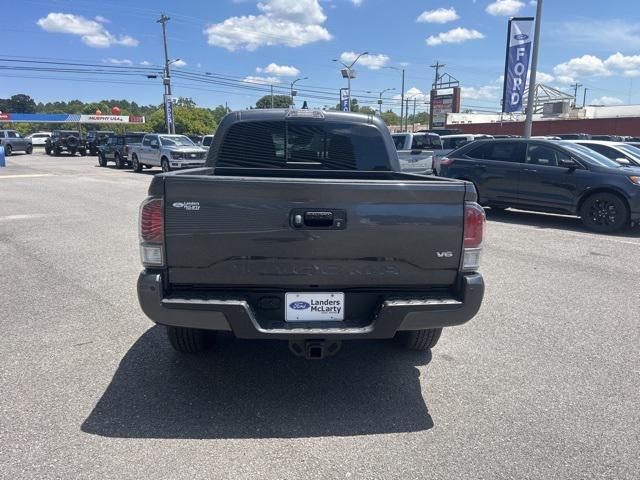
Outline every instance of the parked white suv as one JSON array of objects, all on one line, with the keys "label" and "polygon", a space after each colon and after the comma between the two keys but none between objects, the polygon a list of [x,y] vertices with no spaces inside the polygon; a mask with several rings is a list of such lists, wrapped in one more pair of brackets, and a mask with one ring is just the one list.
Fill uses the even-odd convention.
[{"label": "parked white suv", "polygon": [[33,146],[44,147],[46,143],[47,138],[51,137],[51,132],[37,132],[29,135],[25,138],[31,140],[31,142]]}]

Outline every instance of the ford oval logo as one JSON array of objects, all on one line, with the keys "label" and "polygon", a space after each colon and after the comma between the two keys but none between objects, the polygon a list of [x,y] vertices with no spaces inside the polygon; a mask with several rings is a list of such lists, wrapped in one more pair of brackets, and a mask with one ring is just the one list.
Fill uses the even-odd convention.
[{"label": "ford oval logo", "polygon": [[289,307],[295,310],[304,310],[310,308],[310,304],[306,302],[302,301],[295,301],[297,302],[292,302]]},{"label": "ford oval logo", "polygon": [[516,36],[515,34],[513,38],[516,40],[526,40],[530,37],[528,35],[524,34],[517,34]]}]

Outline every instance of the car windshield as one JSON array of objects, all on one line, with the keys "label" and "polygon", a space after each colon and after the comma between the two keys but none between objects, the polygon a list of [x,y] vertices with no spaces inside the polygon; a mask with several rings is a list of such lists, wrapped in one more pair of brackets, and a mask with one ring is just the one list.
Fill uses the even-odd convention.
[{"label": "car windshield", "polygon": [[168,146],[196,146],[188,137],[180,135],[175,136],[161,136],[160,138],[163,145]]},{"label": "car windshield", "polygon": [[559,142],[564,148],[580,158],[585,160],[590,163],[605,167],[614,168],[620,168],[621,166],[616,162],[584,146],[575,143],[567,142]]},{"label": "car windshield", "polygon": [[406,141],[407,135],[392,135],[392,136],[396,149],[399,150],[403,149]]}]

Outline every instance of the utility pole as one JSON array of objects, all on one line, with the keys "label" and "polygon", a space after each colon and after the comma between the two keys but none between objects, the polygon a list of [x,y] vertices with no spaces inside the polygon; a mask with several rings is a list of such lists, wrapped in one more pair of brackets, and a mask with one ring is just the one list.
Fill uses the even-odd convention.
[{"label": "utility pole", "polygon": [[585,108],[586,104],[586,96],[588,88],[585,87],[584,89],[583,96],[583,103],[582,107]]},{"label": "utility pole", "polygon": [[165,61],[163,81],[165,89],[164,99],[165,101],[165,121],[167,129],[167,133],[171,134],[175,134],[175,128],[173,116],[173,111],[172,96],[170,78],[169,60],[168,51],[166,31],[166,24],[171,18],[162,13],[157,22],[162,25],[164,48],[164,57]]},{"label": "utility pole", "polygon": [[270,88],[271,106],[272,110],[274,107],[274,99],[273,86],[271,83]]},{"label": "utility pole", "polygon": [[528,100],[526,111],[525,129],[524,134],[525,138],[530,138],[532,131],[532,117],[534,108],[535,86],[537,71],[540,36],[540,29],[541,25],[543,0],[537,0],[536,8],[535,27],[534,34],[531,70],[529,81]]},{"label": "utility pole", "polygon": [[578,88],[583,86],[583,85],[576,82],[576,83],[571,85],[574,89],[574,107],[577,108],[577,94]]},{"label": "utility pole", "polygon": [[415,119],[416,105],[417,99],[418,98],[414,97],[413,111],[412,128],[412,132],[415,132]]},{"label": "utility pole", "polygon": [[405,130],[403,131],[408,131],[408,124],[409,106],[409,102],[410,98],[406,98],[405,115]]},{"label": "utility pole", "polygon": [[435,89],[440,77],[439,74],[440,68],[447,66],[444,64],[440,64],[438,60],[434,65],[430,65],[430,67],[435,69],[435,78],[433,86],[434,90]]},{"label": "utility pole", "polygon": [[403,106],[404,104],[405,81],[405,70],[403,67],[402,72],[402,77],[401,98],[401,114],[400,118],[401,122],[400,128],[401,126],[401,131],[403,131],[402,128]]}]

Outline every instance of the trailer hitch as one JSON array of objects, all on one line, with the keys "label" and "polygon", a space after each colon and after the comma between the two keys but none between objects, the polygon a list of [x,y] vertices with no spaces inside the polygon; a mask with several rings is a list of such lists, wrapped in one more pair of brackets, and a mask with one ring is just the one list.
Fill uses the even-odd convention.
[{"label": "trailer hitch", "polygon": [[342,344],[341,340],[311,339],[301,339],[299,340],[289,340],[289,349],[294,355],[304,357],[308,360],[320,360],[326,357],[335,355],[340,349]]}]

